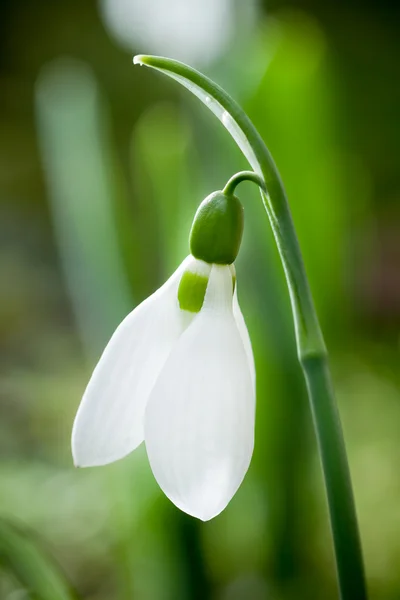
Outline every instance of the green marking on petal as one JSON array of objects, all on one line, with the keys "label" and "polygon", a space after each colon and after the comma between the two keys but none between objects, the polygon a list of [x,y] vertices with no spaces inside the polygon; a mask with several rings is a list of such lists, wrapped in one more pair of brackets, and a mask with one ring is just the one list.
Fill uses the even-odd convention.
[{"label": "green marking on petal", "polygon": [[201,309],[203,304],[208,283],[208,277],[197,273],[186,271],[183,275],[180,282],[178,290],[178,301],[181,309],[194,313],[198,313]]}]

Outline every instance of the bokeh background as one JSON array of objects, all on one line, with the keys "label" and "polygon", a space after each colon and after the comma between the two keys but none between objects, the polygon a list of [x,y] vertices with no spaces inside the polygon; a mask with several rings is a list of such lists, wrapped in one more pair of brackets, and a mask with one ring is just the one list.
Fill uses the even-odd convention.
[{"label": "bokeh background", "polygon": [[365,2],[298,0],[245,1],[233,0],[0,0],[0,350],[2,358],[0,420],[0,599],[23,600],[33,597],[56,600],[70,596],[55,579],[65,577],[78,597],[90,600],[254,600],[329,599],[337,597],[333,554],[321,474],[302,375],[297,363],[288,297],[269,226],[257,193],[244,183],[238,191],[246,210],[246,233],[237,265],[240,300],[252,338],[257,368],[257,419],[255,456],[245,481],[227,509],[213,521],[203,524],[179,512],[160,492],[149,468],[143,446],[123,461],[103,468],[74,470],[70,450],[70,434],[74,416],[94,364],[119,320],[167,278],[188,252],[187,239],[192,217],[199,202],[247,164],[226,132],[205,107],[168,78],[131,64],[134,53],[162,54],[191,63],[224,86],[243,106],[268,144],[284,179],[331,360],[354,484],[371,599],[400,599],[400,203],[400,68],[399,4],[388,0]]}]

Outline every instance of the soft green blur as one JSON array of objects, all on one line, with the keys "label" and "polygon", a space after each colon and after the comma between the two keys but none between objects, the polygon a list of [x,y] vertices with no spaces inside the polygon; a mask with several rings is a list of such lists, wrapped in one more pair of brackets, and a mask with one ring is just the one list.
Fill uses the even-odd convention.
[{"label": "soft green blur", "polygon": [[[49,556],[48,578],[65,577],[80,598],[91,600],[246,600],[305,600],[337,598],[331,539],[321,475],[301,371],[297,363],[289,299],[268,222],[255,187],[245,183],[236,191],[245,208],[245,231],[237,266],[239,297],[252,340],[257,370],[256,445],[252,464],[242,486],[226,510],[213,521],[203,524],[179,512],[160,492],[149,467],[143,446],[121,462],[102,468],[76,470],[71,463],[70,436],[73,419],[92,369],[118,322],[169,276],[188,252],[188,236],[194,213],[206,195],[223,187],[233,173],[248,167],[226,133],[199,103],[163,77],[131,65],[131,56],[138,52],[171,54],[192,63],[225,87],[243,105],[269,146],[284,179],[331,361],[352,473],[371,598],[393,600],[400,597],[400,373],[399,366],[400,298],[399,41],[390,4],[358,6],[297,1],[295,10],[284,0],[268,5],[216,1],[203,4],[210,20],[204,25],[195,1],[180,20],[157,14],[168,4],[172,15],[177,2],[121,2],[24,2],[17,0],[0,4],[0,267],[1,271],[0,326],[2,361],[0,411],[0,520],[34,532],[26,547],[8,535],[8,525],[0,525],[0,600],[21,600],[33,597],[40,563]],[[229,25],[220,45],[207,40],[207,32],[215,37],[222,16]],[[141,30],[132,26],[126,43],[129,22],[141,15]],[[124,23],[124,46],[116,34]],[[198,47],[204,37],[204,63]],[[31,550],[37,538],[39,558]],[[12,559],[3,551],[12,544]]]}]

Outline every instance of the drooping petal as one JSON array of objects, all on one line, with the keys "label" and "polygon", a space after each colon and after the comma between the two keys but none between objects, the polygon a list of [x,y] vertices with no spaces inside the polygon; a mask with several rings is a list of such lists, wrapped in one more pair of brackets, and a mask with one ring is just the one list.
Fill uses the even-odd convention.
[{"label": "drooping petal", "polygon": [[74,423],[72,435],[72,449],[75,465],[80,466],[94,466],[110,463],[123,457],[136,448],[144,440],[144,411],[149,394],[166,360],[175,344],[194,316],[186,311],[180,310],[177,298],[177,290],[182,273],[196,260],[189,256],[165,284],[127,316],[114,333],[94,371],[85,392]]},{"label": "drooping petal", "polygon": [[232,278],[229,267],[213,265],[202,310],[181,337],[164,366],[150,395],[145,414],[145,442],[152,470],[162,490],[180,509],[203,520],[208,520],[220,513],[232,498],[241,483],[250,463],[254,442],[254,390],[246,354],[232,310]]},{"label": "drooping petal", "polygon": [[233,298],[233,314],[241,337],[247,357],[252,380],[253,386],[255,390],[256,383],[256,376],[255,365],[252,347],[248,331],[239,303],[238,299],[237,286],[237,281],[235,287]]}]

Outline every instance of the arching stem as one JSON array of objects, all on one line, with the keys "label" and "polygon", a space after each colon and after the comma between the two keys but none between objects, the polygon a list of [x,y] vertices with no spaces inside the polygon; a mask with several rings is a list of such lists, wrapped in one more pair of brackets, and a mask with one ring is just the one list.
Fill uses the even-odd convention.
[{"label": "arching stem", "polygon": [[263,179],[253,171],[243,171],[238,173],[237,173],[231,177],[223,189],[223,193],[227,195],[233,195],[236,187],[243,181],[250,181],[254,183],[259,186],[262,190],[266,191],[265,183]]}]

